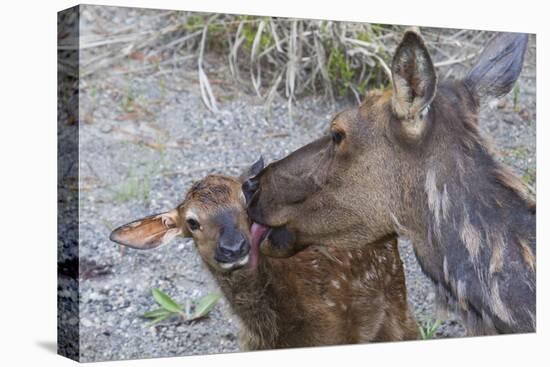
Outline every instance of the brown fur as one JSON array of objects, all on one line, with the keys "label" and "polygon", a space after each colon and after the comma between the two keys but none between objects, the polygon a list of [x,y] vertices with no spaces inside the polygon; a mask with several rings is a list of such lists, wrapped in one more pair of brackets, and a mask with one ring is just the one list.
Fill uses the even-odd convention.
[{"label": "brown fur", "polygon": [[[250,274],[247,269],[236,270],[232,273],[221,273],[211,270],[234,311],[242,322],[241,345],[247,350],[330,345],[418,339],[418,328],[408,309],[402,263],[397,255],[397,245],[395,240],[388,243],[386,248],[368,249],[359,254],[357,250],[348,251],[329,249],[336,261],[323,254],[315,247],[311,247],[288,259],[262,258],[256,273]],[[373,268],[367,268],[364,264],[370,264]]]},{"label": "brown fur", "polygon": [[[247,350],[314,346],[419,339],[418,326],[408,309],[404,273],[395,237],[377,246],[348,250],[344,248],[325,248],[321,246],[312,246],[289,259],[281,259],[259,256],[257,268],[253,269],[247,266],[231,270],[224,269],[214,256],[219,239],[220,228],[214,219],[221,213],[231,213],[231,222],[224,223],[239,229],[250,239],[249,223],[239,181],[231,177],[216,175],[211,175],[193,185],[180,205],[170,213],[178,212],[176,222],[181,224],[181,234],[193,238],[198,252],[229,302],[232,309],[241,321],[241,347]],[[148,228],[154,228],[155,238],[163,238],[157,231],[162,222],[158,219],[155,226],[143,218],[116,229],[110,237],[118,242],[129,245],[143,243],[140,237],[151,237],[139,227],[145,223]],[[201,230],[193,230],[184,226],[190,214],[200,222]],[[161,214],[148,218],[162,218]],[[166,230],[174,229],[167,226]]]},{"label": "brown fur", "polygon": [[330,133],[271,164],[253,179],[258,190],[249,193],[249,214],[252,220],[290,233],[287,243],[278,243],[276,247],[301,248],[319,242],[329,246],[368,247],[391,235],[399,234],[410,238],[422,269],[437,285],[442,300],[461,315],[471,334],[530,332],[535,331],[535,202],[521,181],[498,161],[479,129],[478,116],[480,99],[487,95],[499,96],[510,89],[520,73],[527,37],[520,34],[500,34],[489,44],[465,80],[438,82],[426,47],[416,32],[407,32],[393,59],[394,86],[389,92],[369,92],[361,106],[339,113],[331,123]]}]

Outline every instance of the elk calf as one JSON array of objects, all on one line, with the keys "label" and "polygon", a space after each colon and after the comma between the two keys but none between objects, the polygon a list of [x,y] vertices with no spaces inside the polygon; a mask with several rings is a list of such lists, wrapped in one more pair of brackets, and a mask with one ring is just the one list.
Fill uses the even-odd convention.
[{"label": "elk calf", "polygon": [[[241,348],[248,350],[418,339],[418,328],[408,308],[404,274],[395,239],[375,247],[351,250],[326,249],[319,247],[311,247],[288,259],[280,259],[261,255],[260,247],[250,244],[261,242],[251,237],[263,235],[250,226],[240,180],[227,176],[211,175],[193,185],[180,205],[168,212],[143,218],[120,227],[111,233],[111,240],[136,249],[150,249],[166,244],[178,235],[192,237],[205,265],[213,275],[234,311],[242,321]],[[261,248],[270,249],[265,239]]]}]

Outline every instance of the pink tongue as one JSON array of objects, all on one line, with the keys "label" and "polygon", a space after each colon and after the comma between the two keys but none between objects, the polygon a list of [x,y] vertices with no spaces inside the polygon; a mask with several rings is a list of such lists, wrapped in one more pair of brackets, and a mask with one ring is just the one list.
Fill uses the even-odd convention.
[{"label": "pink tongue", "polygon": [[250,266],[252,270],[256,269],[258,258],[259,249],[260,241],[265,234],[269,229],[269,228],[263,225],[253,222],[250,230],[251,232],[251,248],[250,253],[251,257],[250,262]]},{"label": "pink tongue", "polygon": [[251,227],[251,235],[252,247],[257,249],[259,247],[260,241],[262,237],[269,229],[269,228],[263,225],[253,222],[252,226]]}]

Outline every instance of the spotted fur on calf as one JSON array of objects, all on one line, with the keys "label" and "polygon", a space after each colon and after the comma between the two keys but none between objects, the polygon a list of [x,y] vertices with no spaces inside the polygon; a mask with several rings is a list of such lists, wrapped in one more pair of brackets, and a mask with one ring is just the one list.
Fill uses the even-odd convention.
[{"label": "spotted fur on calf", "polygon": [[[402,263],[397,254],[397,245],[395,241],[389,250],[383,248],[364,251],[361,255],[352,250],[353,260],[345,263],[348,251],[330,249],[331,255],[343,262],[339,263],[324,255],[315,245],[288,259],[261,258],[257,272],[252,274],[245,270],[224,274],[211,270],[235,313],[242,322],[241,345],[248,350],[358,343],[418,339],[418,328],[408,309]],[[361,271],[382,253],[387,258],[376,263],[371,270]],[[314,260],[317,267],[309,266]]]}]

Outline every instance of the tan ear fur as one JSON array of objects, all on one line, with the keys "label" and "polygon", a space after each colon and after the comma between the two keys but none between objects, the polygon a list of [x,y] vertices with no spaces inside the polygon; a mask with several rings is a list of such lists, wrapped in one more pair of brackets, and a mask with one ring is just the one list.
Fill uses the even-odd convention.
[{"label": "tan ear fur", "polygon": [[113,231],[110,236],[110,240],[125,246],[141,250],[157,248],[167,244],[177,236],[183,234],[185,235],[181,218],[177,208],[167,212],[153,215],[134,221],[119,227]]},{"label": "tan ear fur", "polygon": [[428,108],[436,93],[437,77],[432,60],[422,38],[417,30],[412,29],[407,31],[404,36],[395,53],[392,63],[392,79],[393,89],[392,106],[395,116],[402,122],[403,132],[410,138],[414,139],[422,136],[425,129],[425,116]]}]

